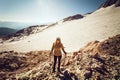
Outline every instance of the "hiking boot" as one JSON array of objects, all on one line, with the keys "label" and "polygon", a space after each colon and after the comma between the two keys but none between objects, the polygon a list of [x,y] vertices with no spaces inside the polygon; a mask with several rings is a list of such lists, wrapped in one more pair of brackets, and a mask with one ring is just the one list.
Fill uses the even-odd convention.
[{"label": "hiking boot", "polygon": [[58,70],[59,73],[62,73],[61,70]]}]

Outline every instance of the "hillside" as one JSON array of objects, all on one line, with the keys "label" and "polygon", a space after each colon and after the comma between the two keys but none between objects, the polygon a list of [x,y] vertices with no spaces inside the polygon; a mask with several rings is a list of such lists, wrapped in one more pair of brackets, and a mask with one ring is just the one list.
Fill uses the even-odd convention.
[{"label": "hillside", "polygon": [[35,34],[41,32],[47,28],[49,27],[46,25],[33,25],[35,26],[30,26],[26,28],[24,28],[20,30],[15,32],[16,33],[10,34],[7,36],[6,36],[4,40],[5,40],[4,43],[5,41],[8,42],[6,41],[10,42],[17,41],[25,39],[25,37],[27,37],[33,34]]},{"label": "hillside", "polygon": [[39,33],[43,31],[43,30],[47,30],[46,29],[56,25],[59,23],[63,23],[63,22],[75,20],[79,19],[83,19],[81,18],[85,17],[79,14],[71,16],[70,16],[66,18],[65,18],[62,20],[58,21],[58,22],[46,25],[36,25],[30,26],[26,28],[24,28],[16,32],[17,33],[9,34],[9,35],[4,37],[4,43],[5,41],[8,42],[6,41],[10,42],[14,41],[18,41],[22,39],[26,39],[24,38],[27,37],[33,34]]},{"label": "hillside", "polygon": [[49,51],[33,51],[26,53],[20,53],[12,51],[7,52],[9,51],[1,52],[0,55],[0,79],[3,80],[9,79],[16,80],[16,79],[19,80],[88,80],[86,79],[93,80],[119,80],[120,78],[120,39],[120,35],[116,35],[116,36],[110,38],[102,41],[94,41],[89,43],[84,47],[80,49],[80,50],[73,53],[72,53],[65,58],[64,59],[64,55],[62,59],[61,69],[62,73],[55,73],[55,74],[51,72],[52,68],[53,60],[52,56],[50,59],[49,55]]}]

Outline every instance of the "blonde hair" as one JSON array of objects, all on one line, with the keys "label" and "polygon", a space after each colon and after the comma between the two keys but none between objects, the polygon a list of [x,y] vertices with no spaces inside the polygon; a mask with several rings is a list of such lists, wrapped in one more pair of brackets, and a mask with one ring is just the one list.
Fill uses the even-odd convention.
[{"label": "blonde hair", "polygon": [[[57,36],[54,46],[57,47],[61,47],[62,43],[61,44],[61,39],[58,37]],[[59,43],[56,42],[59,41]]]}]

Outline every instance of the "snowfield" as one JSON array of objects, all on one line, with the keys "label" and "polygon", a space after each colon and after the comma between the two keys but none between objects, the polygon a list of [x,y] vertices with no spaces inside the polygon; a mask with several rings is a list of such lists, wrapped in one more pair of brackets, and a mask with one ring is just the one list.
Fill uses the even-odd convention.
[{"label": "snowfield", "polygon": [[8,51],[13,50],[19,52],[26,52],[38,50],[50,50],[52,45],[56,38],[56,37],[60,37],[62,42],[64,45],[66,51],[69,52],[79,50],[80,48],[81,47],[88,43],[88,42],[96,40],[103,40],[109,37],[111,37],[115,35],[120,34],[120,7],[115,7],[113,4],[112,6],[105,8],[100,8],[100,9],[96,11],[91,14],[87,15],[82,19],[75,20],[71,21],[63,22],[65,23],[60,23],[41,32],[36,34],[33,34],[29,36],[25,39],[24,40],[16,41],[8,43],[0,44],[0,51]]}]

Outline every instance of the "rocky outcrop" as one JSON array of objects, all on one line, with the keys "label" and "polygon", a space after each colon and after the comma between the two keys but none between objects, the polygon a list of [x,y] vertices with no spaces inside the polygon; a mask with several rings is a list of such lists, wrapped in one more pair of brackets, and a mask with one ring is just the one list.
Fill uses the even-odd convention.
[{"label": "rocky outcrop", "polygon": [[80,19],[84,17],[84,16],[80,14],[76,14],[78,15],[71,16],[63,19],[63,22],[74,20]]},{"label": "rocky outcrop", "polygon": [[107,1],[100,6],[105,8],[114,4],[117,8],[118,7],[120,6],[120,0],[105,0]]},{"label": "rocky outcrop", "polygon": [[45,28],[47,27],[44,27],[48,25],[42,25],[38,26],[40,25],[34,25],[36,26],[31,26],[27,28],[25,28],[16,32],[16,33],[11,36],[15,36],[13,37],[22,36],[29,36],[30,34],[34,34],[40,32]]},{"label": "rocky outcrop", "polygon": [[46,25],[42,25],[38,26],[40,25],[34,25],[36,26],[31,26],[27,28],[21,30],[17,32],[16,32],[15,36],[18,36],[23,34],[28,36],[28,35],[40,32],[41,31],[46,27],[44,26],[48,26]]}]

